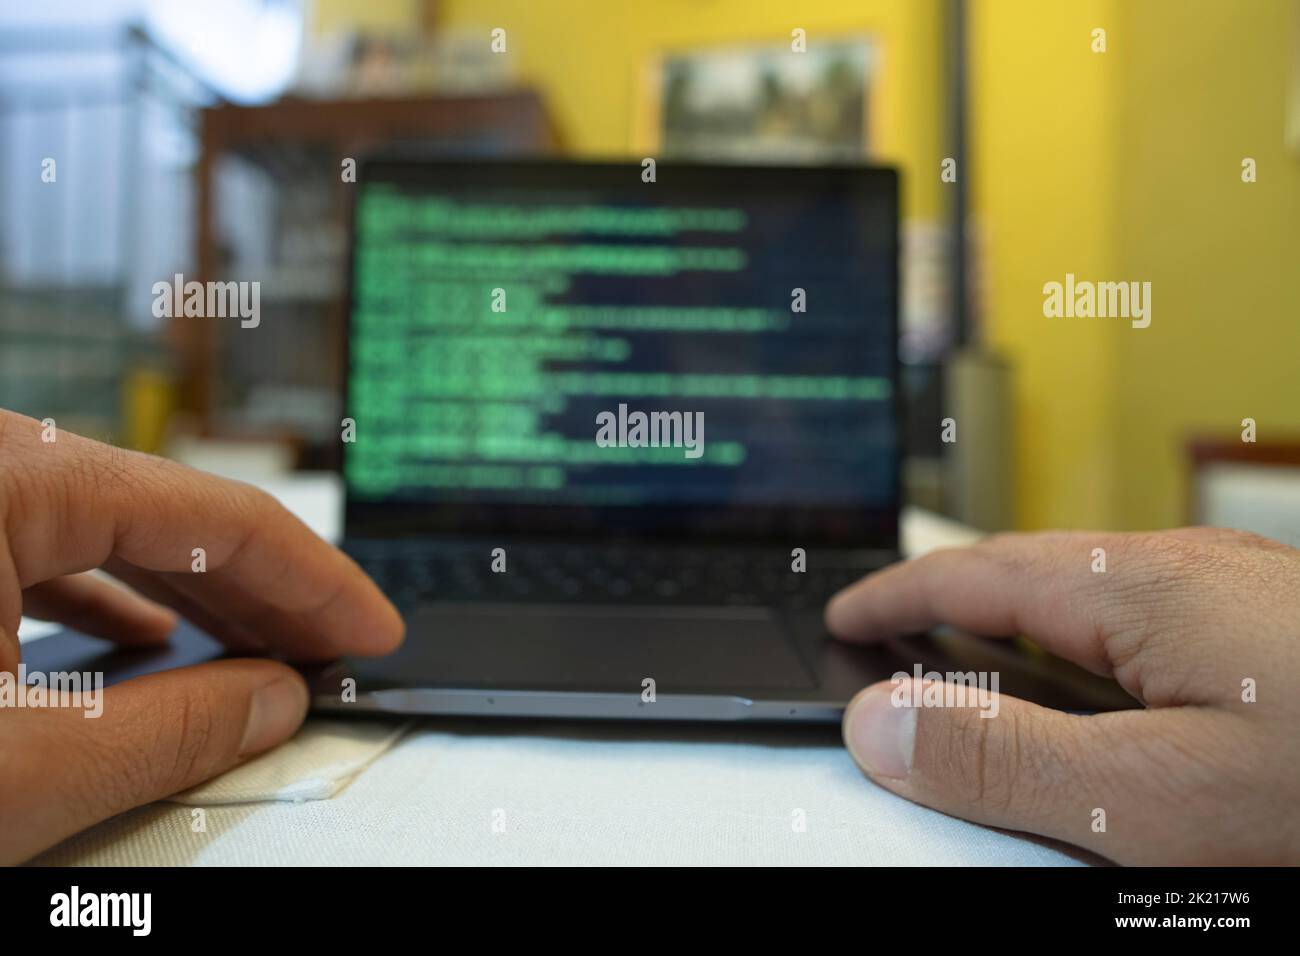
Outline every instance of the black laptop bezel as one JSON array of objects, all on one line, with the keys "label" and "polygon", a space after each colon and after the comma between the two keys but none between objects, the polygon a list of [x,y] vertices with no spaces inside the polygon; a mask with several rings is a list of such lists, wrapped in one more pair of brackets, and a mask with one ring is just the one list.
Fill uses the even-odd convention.
[{"label": "black laptop bezel", "polygon": [[[893,279],[888,320],[893,353],[890,396],[895,442],[889,463],[893,506],[844,508],[707,506],[591,506],[409,501],[361,501],[349,494],[345,477],[349,443],[344,443],[339,472],[345,489],[344,530],[345,539],[494,535],[535,538],[656,539],[681,543],[744,544],[790,543],[897,552],[901,489],[902,423],[899,358],[899,173],[892,167],[857,165],[789,166],[657,162],[655,188],[669,188],[688,177],[693,187],[750,185],[767,190],[796,187],[809,190],[861,191],[888,202],[892,227],[888,239]],[[364,157],[358,166],[358,186],[376,177],[391,182],[527,185],[582,189],[641,181],[641,161],[607,162],[558,160],[549,158],[472,158],[421,157],[405,154]],[[359,188],[350,190],[346,273],[344,279],[344,346],[341,350],[344,415],[349,415],[350,359],[356,247],[354,221]],[[357,421],[357,440],[364,440],[366,422]]]}]

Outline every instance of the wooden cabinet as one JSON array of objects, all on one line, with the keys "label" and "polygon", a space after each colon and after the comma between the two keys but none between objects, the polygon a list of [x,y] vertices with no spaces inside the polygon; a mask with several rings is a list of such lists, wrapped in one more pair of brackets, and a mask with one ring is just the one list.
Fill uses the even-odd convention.
[{"label": "wooden cabinet", "polygon": [[347,240],[346,221],[352,183],[342,181],[343,160],[388,151],[486,155],[532,155],[553,153],[558,143],[539,96],[529,91],[489,95],[322,101],[289,99],[261,107],[223,105],[200,112],[200,156],[197,166],[195,250],[200,282],[259,281],[261,318],[256,328],[242,328],[238,320],[175,316],[169,321],[169,334],[182,362],[181,408],[195,416],[206,437],[285,438],[299,448],[302,466],[327,467],[337,453]]}]

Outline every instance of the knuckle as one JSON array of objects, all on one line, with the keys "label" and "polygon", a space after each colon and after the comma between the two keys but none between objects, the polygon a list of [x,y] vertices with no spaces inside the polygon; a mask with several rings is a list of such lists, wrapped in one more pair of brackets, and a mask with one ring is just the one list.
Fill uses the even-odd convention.
[{"label": "knuckle", "polygon": [[1209,549],[1208,543],[1183,536],[1157,532],[1146,532],[1133,536],[1131,554],[1140,569],[1157,574],[1194,562]]},{"label": "knuckle", "polygon": [[1214,533],[1216,541],[1226,545],[1258,547],[1269,546],[1277,543],[1254,532],[1232,528],[1215,528],[1210,530]]},{"label": "knuckle", "polygon": [[1023,819],[1046,801],[1045,783],[1058,777],[1049,766],[1060,759],[1052,755],[1061,744],[1043,738],[1031,715],[1019,709],[1004,707],[996,717],[984,718],[975,710],[962,714],[954,721],[946,738],[938,770],[950,783],[953,798],[966,807],[977,808],[991,819]]},{"label": "knuckle", "polygon": [[1105,579],[1105,593],[1116,612],[1129,618],[1125,630],[1139,629],[1148,632],[1178,608],[1186,605],[1188,599],[1209,586],[1222,568],[1223,561],[1204,544],[1174,535],[1151,533],[1123,537],[1117,546],[1119,553],[1113,565],[1114,572]]},{"label": "knuckle", "polygon": [[1043,532],[1030,534],[1014,532],[999,532],[984,538],[974,546],[974,552],[983,559],[990,562],[1006,577],[1013,580],[1049,569],[1051,558],[1070,537],[1062,533]]},{"label": "knuckle", "polygon": [[217,733],[212,704],[202,692],[194,691],[180,697],[165,707],[160,704],[157,713],[149,718],[157,729],[145,761],[153,786],[161,794],[171,794],[205,778],[207,768],[213,763],[212,755]]},{"label": "knuckle", "polygon": [[998,720],[1014,720],[1008,714],[986,720],[973,710],[958,716],[947,739],[946,756],[947,772],[958,788],[957,797],[968,805],[979,806],[995,813],[1004,811],[1010,802],[1016,772],[1013,748],[1009,743],[1015,735],[1006,733],[1006,727],[995,734],[991,725]]},{"label": "knuckle", "polygon": [[982,805],[985,799],[987,730],[977,715],[963,715],[963,719],[956,720],[952,732],[949,736],[947,758],[951,778],[955,780],[959,788],[959,797],[965,802],[972,805]]},{"label": "knuckle", "polygon": [[1130,536],[1124,554],[1138,577],[1143,577],[1147,585],[1177,586],[1190,584],[1201,586],[1211,581],[1226,570],[1239,567],[1242,559],[1239,548],[1227,546],[1232,543],[1244,543],[1258,537],[1245,532],[1206,529],[1206,534],[1190,535],[1174,532],[1150,532]]},{"label": "knuckle", "polygon": [[[224,562],[234,561],[247,549],[254,546],[259,537],[284,527],[286,520],[292,520],[288,512],[277,498],[264,490],[241,482],[233,483],[233,513],[239,516],[236,522],[239,532],[231,550],[224,558]],[[275,579],[292,571],[287,562],[283,560],[267,573],[268,579]],[[264,561],[268,558],[268,554],[262,554]]]},{"label": "knuckle", "polygon": [[1022,564],[1021,549],[1015,545],[1024,540],[1024,536],[1013,532],[999,532],[982,539],[974,545],[975,552],[1006,567],[1017,567]]},{"label": "knuckle", "polygon": [[1272,550],[1288,550],[1285,544],[1253,532],[1234,528],[1213,526],[1192,526],[1174,530],[1168,535],[1210,546]]},{"label": "knuckle", "polygon": [[245,530],[241,538],[241,546],[251,537],[259,533],[267,531],[281,521],[287,513],[278,499],[265,490],[243,482],[229,482],[229,488],[223,488],[229,495],[229,511],[238,518],[237,523]]},{"label": "knuckle", "polygon": [[240,489],[241,503],[251,517],[260,519],[275,515],[282,507],[277,499],[265,490],[249,484],[240,482],[237,487]]}]

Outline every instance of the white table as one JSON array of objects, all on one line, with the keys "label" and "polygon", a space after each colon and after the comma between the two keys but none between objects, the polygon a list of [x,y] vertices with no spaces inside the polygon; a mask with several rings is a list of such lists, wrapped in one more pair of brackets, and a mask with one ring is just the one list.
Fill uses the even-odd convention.
[{"label": "white table", "polygon": [[[346,865],[351,864],[669,864],[1062,865],[1083,863],[1085,857],[1041,841],[972,825],[908,803],[865,780],[840,744],[837,728],[499,722],[433,719],[416,723],[393,747],[383,741],[387,725],[359,724],[349,752],[371,761],[328,799],[301,800],[304,787],[285,787],[282,798],[239,803],[240,780],[194,799],[205,815],[206,831],[194,833],[194,807],[165,801],[100,824],[45,854],[39,862],[70,864]],[[339,491],[331,477],[309,477],[263,483],[326,538],[337,539]],[[921,511],[904,515],[904,549],[910,554],[974,539],[975,533]],[[280,776],[279,784],[316,771],[303,764],[337,757],[339,742],[326,733],[319,749],[286,747],[262,758],[253,776]]]}]

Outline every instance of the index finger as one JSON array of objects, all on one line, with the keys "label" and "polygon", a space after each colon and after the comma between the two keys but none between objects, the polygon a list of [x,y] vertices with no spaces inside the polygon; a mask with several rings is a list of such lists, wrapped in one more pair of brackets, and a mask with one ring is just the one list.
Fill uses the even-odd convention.
[{"label": "index finger", "polygon": [[[270,610],[269,622],[289,616],[318,636],[323,653],[387,653],[400,642],[404,627],[397,611],[351,559],[321,539],[268,494],[249,485],[213,476],[165,459],[113,447],[60,431],[53,441],[42,441],[42,423],[10,413],[0,413],[0,627],[16,634],[21,608],[21,589],[60,576],[101,566],[112,557],[149,571],[186,574],[201,591],[210,582],[215,594],[232,588]],[[277,632],[258,635],[271,650],[282,644]]]},{"label": "index finger", "polygon": [[826,626],[833,635],[849,641],[870,641],[926,631],[947,624],[982,636],[1028,635],[1054,653],[1095,672],[1110,675],[1114,669],[1105,644],[1115,622],[1089,560],[1097,546],[1114,547],[1114,535],[1082,533],[1001,534],[969,547],[939,550],[872,574],[830,598],[825,613]]}]

